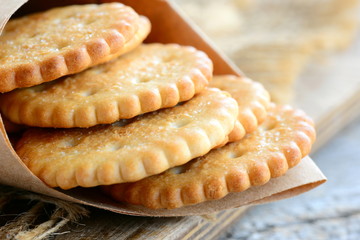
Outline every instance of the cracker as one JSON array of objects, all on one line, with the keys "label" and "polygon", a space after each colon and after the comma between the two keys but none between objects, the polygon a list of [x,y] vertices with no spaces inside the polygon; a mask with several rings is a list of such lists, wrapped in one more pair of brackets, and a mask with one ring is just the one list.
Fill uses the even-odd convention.
[{"label": "cracker", "polygon": [[116,55],[110,55],[109,58],[110,60],[114,58],[116,58],[133,50],[139,46],[141,45],[141,44],[149,34],[151,29],[151,24],[148,18],[144,16],[140,16],[139,22],[138,25],[138,29],[136,33],[134,35],[129,41],[125,43],[121,51],[117,52],[116,51]]},{"label": "cracker", "polygon": [[220,75],[218,76],[214,76],[210,83],[210,87],[215,87],[225,91],[229,92],[232,96],[238,103],[239,107],[239,114],[238,119],[240,124],[238,133],[236,133],[241,135],[237,136],[237,140],[241,139],[245,134],[255,131],[259,125],[266,119],[267,109],[270,103],[270,96],[266,89],[259,83],[253,81],[245,77],[240,77],[232,75]]},{"label": "cracker", "polygon": [[148,176],[160,173],[172,167],[184,164],[194,158],[203,155],[222,142],[233,129],[238,113],[238,107],[236,102],[228,93],[215,89],[208,89],[203,91],[190,100],[178,106],[143,115],[135,119],[129,120],[130,123],[124,125],[125,121],[118,122],[111,125],[102,125],[86,129],[44,129],[36,128],[27,130],[15,148],[19,156],[32,172],[49,186],[67,189],[78,186],[89,187],[125,182],[136,181]]},{"label": "cracker", "polygon": [[109,124],[121,119],[127,119],[148,112],[154,111],[163,108],[175,106],[179,102],[188,100],[205,88],[212,76],[212,63],[206,54],[191,47],[186,47],[174,44],[144,44],[131,52],[110,62],[88,69],[81,73],[29,88],[18,89],[0,96],[0,108],[3,114],[15,123],[41,127],[71,128],[76,127],[88,127],[100,124]]},{"label": "cracker", "polygon": [[16,88],[32,86],[58,78],[65,75],[79,72],[87,68],[113,59],[123,52],[124,44],[130,40],[136,32],[139,22],[139,15],[131,8],[119,3],[109,3],[98,5],[94,4],[69,6],[51,9],[47,11],[26,16],[18,19],[10,20],[5,27],[0,39],[0,92],[7,92]]},{"label": "cracker", "polygon": [[241,192],[251,187],[265,184],[272,178],[281,176],[290,168],[294,167],[302,158],[308,154],[315,139],[315,132],[312,121],[302,111],[293,109],[287,106],[281,107],[272,106],[265,121],[259,129],[237,142],[231,143],[221,148],[213,150],[206,155],[196,159],[183,166],[170,169],[161,174],[149,177],[137,182],[105,186],[104,190],[116,200],[144,206],[151,208],[176,208],[223,197],[231,192]]}]

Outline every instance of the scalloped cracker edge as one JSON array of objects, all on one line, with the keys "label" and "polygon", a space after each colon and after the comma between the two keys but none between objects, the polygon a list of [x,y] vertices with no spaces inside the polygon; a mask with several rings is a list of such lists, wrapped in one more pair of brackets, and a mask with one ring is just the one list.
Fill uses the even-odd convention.
[{"label": "scalloped cracker edge", "polygon": [[28,88],[19,89],[0,96],[0,108],[3,114],[12,122],[29,126],[62,128],[89,127],[101,124],[109,124],[122,119],[129,119],[141,114],[157,110],[161,108],[173,107],[180,102],[190,99],[205,88],[208,84],[212,77],[212,63],[206,54],[191,47],[182,46],[175,44],[155,44],[143,44],[130,53],[110,62],[94,67],[83,72],[59,80]]},{"label": "scalloped cracker edge", "polygon": [[163,208],[171,209],[222,198],[231,192],[241,192],[253,186],[258,186],[267,183],[270,179],[284,175],[288,169],[298,164],[302,158],[308,154],[315,139],[315,131],[312,120],[303,112],[299,110],[295,110],[288,106],[272,106],[266,120],[257,131],[249,134],[243,139],[237,142],[231,143],[221,148],[213,150],[206,155],[196,159],[183,166],[170,169],[159,175],[149,177],[137,182],[104,186],[103,190],[115,200],[143,206],[154,209]]},{"label": "scalloped cracker edge", "polygon": [[125,182],[136,181],[151,175],[157,174],[175,166],[181,165],[196,157],[203,155],[224,141],[233,128],[238,114],[238,107],[236,102],[228,93],[215,89],[208,89],[203,91],[188,102],[178,106],[150,113],[131,120],[130,123],[118,122],[111,125],[104,125],[86,129],[42,129],[36,128],[28,130],[19,141],[16,146],[17,154],[32,172],[49,186],[67,189],[78,186],[87,187]]},{"label": "scalloped cracker edge", "polygon": [[[20,52],[11,53],[11,58],[14,54],[16,62],[10,62],[11,59],[2,63],[0,67],[0,92],[8,92],[14,89],[19,88],[33,86],[59,78],[63,76],[79,72],[90,67],[110,60],[124,53],[124,46],[136,33],[139,21],[139,15],[131,8],[119,3],[108,3],[99,5],[91,4],[61,7],[9,21],[5,27],[0,39],[0,44],[5,51],[7,51],[6,43],[13,45],[16,38],[24,37],[25,34],[19,30],[19,26],[25,26],[24,31],[31,31],[27,39],[16,45],[22,49],[29,49],[24,53],[28,56],[20,61],[16,56]],[[88,34],[89,38],[81,37],[78,42],[70,43],[70,46],[62,47],[64,39],[70,39],[74,37],[74,33],[69,34],[59,33],[59,28],[55,28],[54,39],[47,42],[56,45],[52,46],[57,49],[56,44],[60,45],[59,49],[54,52],[43,53],[35,58],[31,58],[30,51],[37,44],[41,45],[41,39],[35,43],[27,41],[37,35],[38,27],[31,25],[42,24],[46,24],[46,20],[57,21],[56,17],[65,19],[73,17],[68,14],[81,15],[75,24],[71,23],[71,27],[77,24],[81,25],[80,18],[85,20],[83,24],[91,24],[92,19],[108,18],[107,23],[102,25]],[[94,8],[107,12],[107,14],[100,16],[85,15]],[[56,43],[56,36],[61,36],[61,42]],[[3,59],[6,55],[0,51]],[[43,49],[36,49],[37,53]],[[50,34],[48,30],[44,34]]]}]

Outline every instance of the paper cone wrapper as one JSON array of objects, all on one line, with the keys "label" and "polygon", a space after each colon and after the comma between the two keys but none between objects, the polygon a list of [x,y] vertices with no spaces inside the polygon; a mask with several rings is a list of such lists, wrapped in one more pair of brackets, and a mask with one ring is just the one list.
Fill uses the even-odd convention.
[{"label": "paper cone wrapper", "polygon": [[[207,214],[231,208],[254,204],[264,203],[291,197],[309,190],[326,181],[325,177],[312,160],[308,157],[304,158],[299,165],[290,170],[283,176],[272,180],[263,186],[253,187],[241,193],[231,193],[224,198],[194,205],[171,210],[153,210],[138,206],[114,202],[108,197],[100,192],[98,188],[77,188],[70,190],[63,190],[50,188],[29,171],[17,155],[10,143],[0,115],[0,183],[28,190],[61,199],[129,215],[148,216],[182,216]],[[231,74],[242,75],[241,71],[214,47],[198,29],[186,19],[172,3],[162,0],[126,0],[121,2],[134,8],[139,14],[147,16],[152,24],[152,30],[146,42],[176,43],[183,45],[190,45],[207,53],[214,63],[214,74]],[[67,0],[58,1],[54,0],[14,0],[2,0],[0,11],[0,32],[8,20],[14,14],[19,15],[47,9],[52,7],[71,4],[96,3],[110,2],[106,1],[77,0],[73,1]]]}]

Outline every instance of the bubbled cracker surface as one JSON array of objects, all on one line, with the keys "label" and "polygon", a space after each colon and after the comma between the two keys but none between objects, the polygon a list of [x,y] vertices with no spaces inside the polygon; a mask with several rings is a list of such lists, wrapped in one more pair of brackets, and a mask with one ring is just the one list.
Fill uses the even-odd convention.
[{"label": "bubbled cracker surface", "polygon": [[[160,108],[174,106],[180,101],[188,100],[196,93],[203,89],[211,78],[212,72],[212,64],[206,54],[191,47],[184,47],[174,44],[144,44],[130,53],[105,64],[99,65],[72,76],[29,88],[20,89],[3,95],[0,107],[4,114],[14,122],[32,126],[49,127],[89,127],[98,124],[111,123],[123,118],[130,118],[143,113],[157,110]],[[27,110],[22,112],[25,105]],[[60,120],[62,116],[65,120]]]},{"label": "bubbled cracker surface", "polygon": [[[109,98],[126,93],[130,94],[138,92],[144,88],[154,88],[162,84],[175,83],[185,75],[189,75],[193,71],[200,70],[196,67],[210,68],[209,61],[203,53],[195,51],[195,49],[182,47],[175,45],[150,44],[141,46],[131,53],[110,62],[94,67],[83,72],[66,78],[59,81],[46,84],[23,90],[28,97],[39,101],[41,99],[47,102],[60,102],[64,101],[75,102],[78,104],[88,104],[81,101],[85,99],[92,102],[105,98]],[[65,101],[61,97],[67,98]]]},{"label": "bubbled cracker surface", "polygon": [[219,76],[214,76],[210,84],[211,87],[215,87],[230,93],[232,97],[236,100],[239,106],[239,116],[238,118],[240,123],[244,129],[244,133],[254,132],[260,124],[265,120],[267,114],[267,110],[270,104],[270,96],[267,90],[259,83],[245,77],[240,77],[232,75],[217,75]]},{"label": "bubbled cracker surface", "polygon": [[254,132],[247,135],[241,140],[211,151],[207,154],[192,161],[182,166],[170,169],[161,174],[149,177],[137,182],[109,186],[104,189],[115,199],[152,208],[175,208],[221,198],[231,192],[241,192],[252,186],[263,185],[273,177],[278,177],[286,173],[288,169],[298,164],[301,159],[308,154],[315,139],[315,132],[312,120],[307,117],[304,112],[287,107],[272,106],[264,123]]},{"label": "bubbled cracker surface", "polygon": [[131,121],[131,123],[119,122],[109,125],[104,125],[86,129],[70,129],[64,130],[32,129],[27,131],[17,145],[16,150],[19,156],[33,173],[49,185],[53,187],[59,186],[65,189],[78,186],[88,187],[139,180],[147,176],[159,173],[171,167],[183,164],[195,157],[203,155],[216,146],[223,142],[234,126],[238,112],[236,101],[224,92],[214,89],[209,89],[203,91],[191,100],[179,106],[144,115]]},{"label": "bubbled cracker surface", "polygon": [[82,6],[78,5],[52,9],[42,13],[38,13],[9,21],[5,27],[0,39],[0,63],[1,67],[10,67],[25,63],[42,61],[44,58],[53,56],[70,50],[91,40],[105,37],[108,32],[115,29],[123,29],[123,31],[126,41],[132,36],[136,29],[132,29],[138,20],[138,15],[130,8],[118,3],[97,5],[91,4]]}]

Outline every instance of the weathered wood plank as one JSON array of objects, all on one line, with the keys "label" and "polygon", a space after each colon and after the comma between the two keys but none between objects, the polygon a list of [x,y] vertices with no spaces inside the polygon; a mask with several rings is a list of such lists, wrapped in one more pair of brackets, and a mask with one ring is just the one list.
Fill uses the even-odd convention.
[{"label": "weathered wood plank", "polygon": [[91,209],[91,216],[85,219],[79,224],[74,223],[61,230],[64,233],[69,232],[63,235],[57,235],[55,239],[59,240],[72,239],[140,239],[201,239],[205,237],[217,235],[223,229],[244,212],[245,208],[240,208],[221,212],[215,215],[207,216],[177,217],[179,218],[159,218],[141,217],[127,216],[114,213],[97,209]]}]

